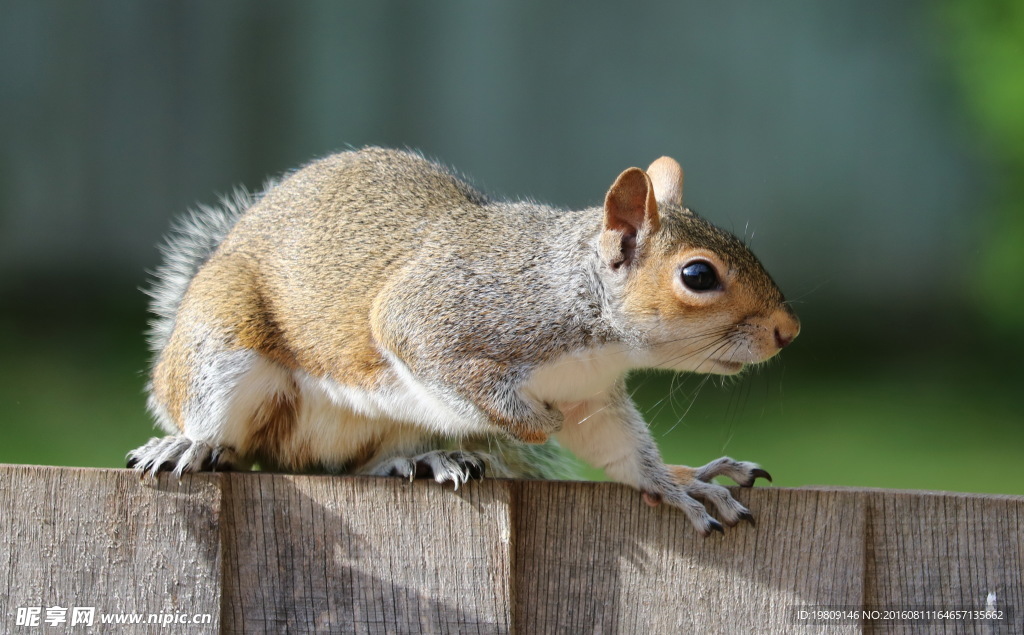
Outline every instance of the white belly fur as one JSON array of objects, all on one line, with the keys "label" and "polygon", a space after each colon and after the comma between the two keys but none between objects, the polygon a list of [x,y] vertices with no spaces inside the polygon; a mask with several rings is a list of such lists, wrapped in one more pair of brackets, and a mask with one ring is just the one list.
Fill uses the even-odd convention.
[{"label": "white belly fur", "polygon": [[319,461],[327,465],[342,465],[369,446],[379,446],[379,454],[371,462],[399,454],[417,453],[426,439],[434,435],[453,437],[469,434],[496,433],[496,429],[488,424],[485,416],[467,404],[462,408],[451,407],[415,377],[400,360],[386,355],[390,368],[385,375],[382,388],[372,391],[344,384],[329,378],[313,376],[300,370],[291,373],[298,390],[299,407],[293,431],[288,440],[293,450],[288,455],[302,454],[301,448],[310,448]]},{"label": "white belly fur", "polygon": [[[386,354],[389,368],[381,389],[370,391],[299,371],[289,373],[298,391],[298,410],[294,429],[286,441],[291,447],[283,454],[294,456],[311,452],[323,465],[342,465],[371,445],[379,446],[381,455],[393,456],[398,453],[415,452],[430,435],[453,437],[474,434],[495,434],[500,432],[488,423],[485,415],[470,404],[453,396],[443,399],[416,378],[400,360]],[[567,420],[585,416],[588,406],[604,402],[606,393],[633,364],[629,349],[617,345],[566,354],[536,369],[522,389],[526,397],[553,404],[567,414]],[[230,415],[222,431],[228,433],[223,440],[241,449],[247,448],[245,419],[251,417],[257,405],[254,392],[265,396],[289,390],[288,371],[262,357],[239,385]]]}]

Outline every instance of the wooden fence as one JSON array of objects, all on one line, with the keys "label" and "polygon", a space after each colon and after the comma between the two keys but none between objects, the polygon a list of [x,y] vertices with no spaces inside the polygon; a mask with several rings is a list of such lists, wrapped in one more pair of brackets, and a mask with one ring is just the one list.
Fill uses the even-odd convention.
[{"label": "wooden fence", "polygon": [[[609,483],[487,480],[460,488],[403,480],[257,473],[214,474],[140,481],[131,471],[0,465],[0,579],[7,589],[0,599],[0,632],[161,632],[296,633],[319,632],[561,633],[916,632],[1024,632],[1024,497],[879,490],[760,487],[735,493],[757,516],[757,527],[744,524],[702,539],[676,509],[644,506],[635,490]],[[143,621],[137,625],[102,625],[109,619]],[[987,607],[1002,620],[976,620]]]}]

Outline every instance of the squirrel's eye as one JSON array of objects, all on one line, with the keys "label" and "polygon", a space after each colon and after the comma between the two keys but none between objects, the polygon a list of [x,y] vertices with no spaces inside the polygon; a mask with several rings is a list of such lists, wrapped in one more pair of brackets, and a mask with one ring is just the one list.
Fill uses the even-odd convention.
[{"label": "squirrel's eye", "polygon": [[683,268],[681,274],[682,282],[691,290],[700,292],[707,291],[719,288],[719,284],[717,275],[714,269],[709,263],[702,261],[694,261]]}]

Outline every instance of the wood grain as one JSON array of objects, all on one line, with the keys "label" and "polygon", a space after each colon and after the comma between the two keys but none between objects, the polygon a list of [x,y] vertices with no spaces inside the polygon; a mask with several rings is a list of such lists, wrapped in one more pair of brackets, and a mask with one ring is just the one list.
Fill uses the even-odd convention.
[{"label": "wood grain", "polygon": [[[157,481],[140,479],[130,471],[21,466],[0,466],[0,577],[7,589],[0,597],[0,632],[14,632],[18,607],[42,607],[44,617],[46,607],[94,607],[97,613],[167,613],[210,614],[213,622],[204,626],[191,626],[191,632],[218,632],[220,611],[221,573],[219,527],[220,489],[215,475],[202,475],[177,481],[165,475]],[[132,627],[129,632],[162,632],[159,625]],[[43,623],[43,631],[62,632]],[[70,633],[71,610],[66,626]]]},{"label": "wood grain", "polygon": [[224,521],[225,539],[224,616],[225,632],[488,633],[509,632],[511,618],[509,497],[507,483],[488,481],[455,490],[432,482],[380,479],[233,473],[228,480],[230,491]]},{"label": "wood grain", "polygon": [[[757,527],[745,523],[705,539],[696,534],[681,511],[667,507],[648,508],[633,489],[606,483],[540,483],[522,483],[516,513],[517,631],[525,633],[552,631],[559,632],[770,632],[776,624],[783,633],[797,627],[788,620],[794,607],[837,602],[859,606],[863,592],[862,585],[864,508],[859,502],[833,492],[805,492],[777,489],[739,490],[735,493],[758,517]],[[833,628],[833,632],[854,632],[850,626]]]},{"label": "wood grain", "polygon": [[[1003,628],[992,632],[1024,633],[1024,497],[948,493],[875,490],[863,493],[870,503],[869,523],[866,532],[870,546],[865,574],[867,582],[865,604],[869,606],[935,607],[958,610],[984,610],[990,592],[996,608],[1012,612]],[[981,632],[976,626],[959,620],[940,620],[926,623],[929,632],[968,633]],[[879,621],[867,632],[889,632],[895,624]]]},{"label": "wood grain", "polygon": [[[1024,633],[1024,497],[828,488],[761,488],[732,490],[756,515],[757,526],[742,524],[706,539],[698,536],[678,509],[645,506],[635,491],[617,484],[487,480],[455,490],[432,482],[258,473],[214,474],[145,482],[126,471],[0,465],[0,606],[0,632],[13,631],[18,607],[95,606],[98,612],[211,614],[212,624],[133,627],[123,632],[330,633],[676,633],[901,632]],[[798,620],[798,611],[812,608],[954,610],[983,609],[992,593],[1003,622],[850,620],[833,625]]]}]

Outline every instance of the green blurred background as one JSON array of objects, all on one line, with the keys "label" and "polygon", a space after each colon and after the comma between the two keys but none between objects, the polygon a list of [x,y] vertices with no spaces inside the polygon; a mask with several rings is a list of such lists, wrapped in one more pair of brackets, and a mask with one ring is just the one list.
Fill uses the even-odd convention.
[{"label": "green blurred background", "polygon": [[1015,0],[700,2],[210,2],[170,0],[149,2],[1,2],[0,34],[0,462],[113,467],[154,432],[144,408],[146,272],[158,264],[157,244],[172,218],[194,205],[349,145],[410,146],[457,167],[488,192],[574,207],[596,204],[619,171],[669,153],[687,170],[686,201],[709,219],[748,238],[803,317],[803,335],[780,359],[737,381],[641,373],[632,384],[669,461],[699,465],[724,453],[763,463],[779,485],[829,484],[1024,494],[1024,415],[1020,404],[1024,319],[1024,4]]}]

